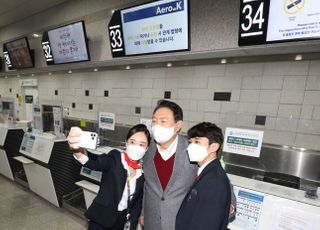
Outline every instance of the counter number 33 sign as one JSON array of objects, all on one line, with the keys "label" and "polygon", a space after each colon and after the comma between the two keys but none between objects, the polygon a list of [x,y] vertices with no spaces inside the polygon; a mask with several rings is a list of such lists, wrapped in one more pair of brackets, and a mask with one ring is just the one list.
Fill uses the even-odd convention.
[{"label": "counter number 33 sign", "polygon": [[108,26],[108,30],[110,43],[111,52],[113,57],[120,57],[125,56],[125,49],[123,37],[123,32],[121,20],[120,11],[118,10],[114,12],[112,17]]},{"label": "counter number 33 sign", "polygon": [[265,44],[267,31],[268,19],[270,0],[241,0],[240,7],[240,13],[239,34],[239,38],[238,40],[239,46]]}]

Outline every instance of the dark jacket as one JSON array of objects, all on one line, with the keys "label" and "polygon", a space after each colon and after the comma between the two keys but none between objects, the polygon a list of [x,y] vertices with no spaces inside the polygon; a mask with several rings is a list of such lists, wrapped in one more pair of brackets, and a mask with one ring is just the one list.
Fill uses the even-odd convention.
[{"label": "dark jacket", "polygon": [[231,198],[230,183],[225,172],[222,167],[219,160],[215,159],[206,166],[189,190],[182,203],[176,218],[176,230],[223,230],[227,228]]},{"label": "dark jacket", "polygon": [[[126,187],[127,172],[124,168],[121,162],[121,153],[117,150],[113,150],[106,154],[99,155],[96,160],[89,159],[89,161],[83,166],[96,171],[102,171],[102,175],[99,192],[91,205],[86,212],[85,215],[89,220],[93,221],[106,228],[112,227],[116,223],[118,212],[118,205],[122,197],[123,191]],[[142,206],[143,190],[144,177],[142,175],[137,179],[135,191],[129,203],[131,227],[130,229],[135,230],[138,223],[138,219],[140,215]]]}]

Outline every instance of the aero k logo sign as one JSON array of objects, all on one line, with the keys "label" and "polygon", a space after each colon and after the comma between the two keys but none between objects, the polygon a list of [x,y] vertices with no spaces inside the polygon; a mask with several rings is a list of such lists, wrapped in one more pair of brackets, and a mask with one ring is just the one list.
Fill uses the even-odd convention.
[{"label": "aero k logo sign", "polygon": [[293,15],[297,13],[301,10],[302,10],[305,4],[305,0],[284,0],[284,11],[288,14]]}]

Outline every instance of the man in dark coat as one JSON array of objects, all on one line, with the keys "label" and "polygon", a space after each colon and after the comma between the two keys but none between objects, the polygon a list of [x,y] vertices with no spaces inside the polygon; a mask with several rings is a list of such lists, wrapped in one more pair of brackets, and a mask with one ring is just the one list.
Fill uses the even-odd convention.
[{"label": "man in dark coat", "polygon": [[217,154],[223,141],[223,136],[220,128],[213,124],[208,122],[203,122],[193,127],[188,131],[189,145],[187,150],[191,162],[197,162],[199,167],[197,175],[193,184],[184,199],[177,215],[175,229],[178,230],[222,230],[227,229],[231,198],[230,183],[228,178],[217,157]]}]

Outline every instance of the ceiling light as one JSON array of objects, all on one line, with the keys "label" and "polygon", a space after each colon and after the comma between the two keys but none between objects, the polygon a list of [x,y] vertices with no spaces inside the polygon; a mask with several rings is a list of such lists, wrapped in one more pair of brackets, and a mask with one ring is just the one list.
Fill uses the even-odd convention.
[{"label": "ceiling light", "polygon": [[227,62],[227,60],[225,59],[221,59],[220,63],[222,64],[226,64]]},{"label": "ceiling light", "polygon": [[124,69],[129,70],[132,68],[129,66],[130,65],[126,66],[126,68]]},{"label": "ceiling light", "polygon": [[71,74],[72,74],[72,70],[69,70],[68,73]]},{"label": "ceiling light", "polygon": [[17,77],[20,78],[20,75],[18,73]]},{"label": "ceiling light", "polygon": [[50,76],[53,74],[50,72],[47,74]]},{"label": "ceiling light", "polygon": [[33,72],[31,75],[32,77],[36,75],[34,74]]},{"label": "ceiling light", "polygon": [[99,70],[96,68],[94,68],[93,71],[96,72]]},{"label": "ceiling light", "polygon": [[303,55],[296,55],[295,58],[296,61],[299,61],[303,59],[302,56]]},{"label": "ceiling light", "polygon": [[167,63],[167,67],[172,67],[172,63],[168,62],[170,63]]}]

